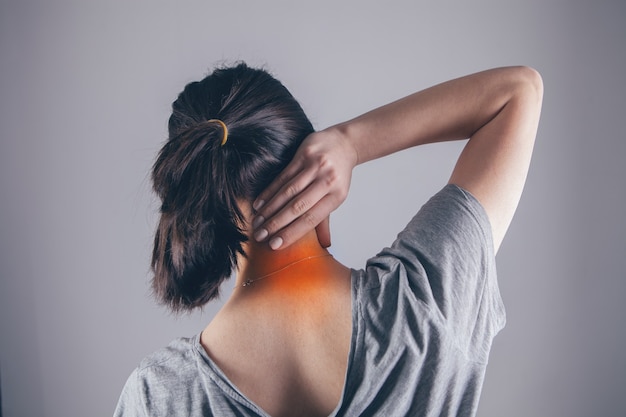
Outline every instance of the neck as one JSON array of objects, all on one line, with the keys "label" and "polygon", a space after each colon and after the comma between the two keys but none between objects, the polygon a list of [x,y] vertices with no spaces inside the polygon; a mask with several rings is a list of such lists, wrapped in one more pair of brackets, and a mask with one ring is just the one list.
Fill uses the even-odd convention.
[{"label": "neck", "polygon": [[241,286],[248,280],[254,281],[269,274],[278,273],[282,269],[289,266],[299,261],[305,262],[306,258],[319,257],[328,255],[328,251],[320,246],[315,231],[312,231],[298,241],[286,248],[279,250],[273,250],[268,246],[267,242],[257,243],[252,239],[244,244],[244,250],[248,257],[238,255],[237,264],[238,262],[236,285]]}]

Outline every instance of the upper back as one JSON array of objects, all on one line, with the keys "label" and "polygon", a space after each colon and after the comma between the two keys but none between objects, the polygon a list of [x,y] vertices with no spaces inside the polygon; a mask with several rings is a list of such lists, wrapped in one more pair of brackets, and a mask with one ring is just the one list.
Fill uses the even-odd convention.
[{"label": "upper back", "polygon": [[313,273],[299,274],[299,269],[293,269],[286,275],[259,282],[250,287],[236,288],[234,294],[201,335],[201,343],[211,358],[229,379],[245,396],[272,416],[289,415],[328,415],[338,405],[344,385],[352,328],[350,270],[333,261],[332,266],[321,269]]}]

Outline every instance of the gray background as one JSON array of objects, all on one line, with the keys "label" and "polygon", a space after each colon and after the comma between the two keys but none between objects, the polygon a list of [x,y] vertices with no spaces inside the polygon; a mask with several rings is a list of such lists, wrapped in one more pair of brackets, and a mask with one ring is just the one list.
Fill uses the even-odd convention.
[{"label": "gray background", "polygon": [[[623,416],[626,383],[625,291],[626,223],[623,218],[626,191],[624,126],[626,93],[626,4],[622,1],[569,1],[414,2],[320,1],[303,3],[286,1],[158,2],[14,1],[0,2],[0,368],[4,416],[110,416],[126,378],[141,358],[175,337],[199,332],[221,305],[216,301],[201,313],[175,318],[151,301],[148,286],[149,258],[156,205],[149,188],[148,170],[165,136],[169,105],[186,82],[203,77],[214,64],[242,59],[269,69],[292,90],[319,129],[435,83],[489,67],[516,64],[532,65],[542,73],[545,85],[544,108],[531,170],[519,210],[498,256],[500,283],[508,314],[508,325],[495,340],[480,407],[480,416]],[[391,241],[420,205],[446,182],[461,143],[424,146],[356,168],[349,200],[332,216],[335,257],[355,268]]]}]

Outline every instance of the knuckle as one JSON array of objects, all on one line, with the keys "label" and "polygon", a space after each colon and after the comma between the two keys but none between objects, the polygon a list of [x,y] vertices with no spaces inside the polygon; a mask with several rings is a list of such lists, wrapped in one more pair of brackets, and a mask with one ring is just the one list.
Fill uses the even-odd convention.
[{"label": "knuckle", "polygon": [[308,203],[306,200],[300,199],[299,198],[292,206],[292,213],[297,216],[301,214],[306,211],[308,207]]},{"label": "knuckle", "polygon": [[332,160],[327,155],[323,154],[318,156],[318,164],[320,167],[321,168],[332,168],[333,166]]},{"label": "knuckle", "polygon": [[299,191],[297,186],[295,184],[291,184],[285,189],[285,193],[288,198],[292,198],[296,195],[297,195]]},{"label": "knuckle", "polygon": [[289,178],[289,176],[285,170],[283,170],[275,179],[272,184],[272,185],[277,184],[283,184],[287,182]]},{"label": "knuckle", "polygon": [[265,223],[264,227],[268,232],[270,235],[274,233],[279,230],[280,225],[276,219],[271,219]]},{"label": "knuckle", "polygon": [[315,147],[309,145],[302,148],[302,156],[303,160],[311,159],[312,158],[316,155],[317,151],[316,152]]},{"label": "knuckle", "polygon": [[327,158],[320,161],[320,171],[324,177],[324,181],[334,183],[340,176],[337,165],[332,161]]},{"label": "knuckle", "polygon": [[254,209],[254,214],[255,212],[257,216],[261,216],[265,219],[267,219],[271,213],[271,211],[269,205],[266,203],[265,205],[258,209],[259,210]]},{"label": "knuckle", "polygon": [[337,174],[333,171],[331,171],[325,176],[324,181],[324,182],[327,187],[330,187],[336,184],[338,178]]},{"label": "knuckle", "polygon": [[319,222],[314,214],[307,212],[302,217],[303,220],[306,225],[311,228],[316,227]]}]

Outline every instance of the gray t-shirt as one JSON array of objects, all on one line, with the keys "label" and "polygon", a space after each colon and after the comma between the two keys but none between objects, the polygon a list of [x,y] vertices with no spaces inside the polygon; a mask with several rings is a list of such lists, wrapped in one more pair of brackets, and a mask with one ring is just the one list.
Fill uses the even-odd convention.
[{"label": "gray t-shirt", "polygon": [[[352,336],[345,384],[341,400],[332,416],[473,416],[476,411],[493,336],[505,325],[505,315],[496,280],[495,261],[490,225],[484,209],[471,194],[454,185],[447,185],[427,202],[401,233],[393,244],[368,261],[365,270],[352,270]],[[244,396],[219,369],[202,348],[197,335],[191,338],[181,338],[144,359],[127,380],[114,416],[268,416],[265,412]]]}]

